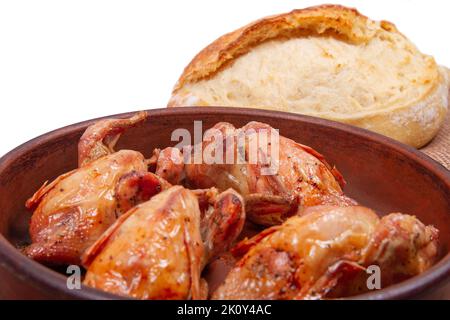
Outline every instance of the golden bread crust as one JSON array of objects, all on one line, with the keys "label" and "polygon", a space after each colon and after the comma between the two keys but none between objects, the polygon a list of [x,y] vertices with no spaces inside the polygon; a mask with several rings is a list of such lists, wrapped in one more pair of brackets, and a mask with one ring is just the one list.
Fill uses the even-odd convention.
[{"label": "golden bread crust", "polygon": [[[417,148],[426,144],[435,136],[443,122],[448,108],[450,79],[448,69],[438,66],[432,57],[423,54],[391,23],[385,21],[377,22],[371,20],[356,10],[337,5],[323,5],[289,12],[260,19],[219,38],[200,52],[185,69],[174,88],[168,107],[185,106],[228,106],[270,109],[300,113],[350,124],[380,133]],[[325,58],[313,55],[317,48],[323,51]],[[299,56],[307,62],[306,66],[293,60]],[[342,74],[342,64],[348,62],[347,69]],[[307,42],[286,43],[301,39]],[[312,65],[321,67],[313,70]],[[282,60],[291,62],[288,66]],[[311,70],[320,71],[314,74]]]},{"label": "golden bread crust", "polygon": [[[371,39],[374,33],[367,29],[367,17],[361,14],[355,9],[337,5],[323,5],[302,9],[296,9],[290,12],[271,16],[260,19],[220,37],[197,54],[184,70],[173,90],[173,95],[186,84],[196,82],[211,76],[232,60],[248,52],[253,47],[263,42],[274,39],[294,37],[299,34],[303,36],[314,35],[331,35],[355,44],[364,43]],[[383,20],[381,24],[384,29],[394,32],[398,32],[394,24]]]}]

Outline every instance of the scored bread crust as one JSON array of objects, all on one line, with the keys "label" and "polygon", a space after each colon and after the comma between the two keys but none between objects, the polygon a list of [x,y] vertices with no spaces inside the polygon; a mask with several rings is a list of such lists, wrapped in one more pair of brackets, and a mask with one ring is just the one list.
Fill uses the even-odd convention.
[{"label": "scored bread crust", "polygon": [[[297,9],[288,13],[271,16],[258,20],[219,38],[197,54],[185,69],[175,86],[168,107],[199,105],[206,105],[199,97],[192,97],[185,88],[188,85],[212,78],[218,73],[229,66],[239,57],[247,53],[260,44],[270,40],[320,36],[329,36],[356,45],[368,43],[376,34],[377,30],[381,28],[391,33],[401,34],[393,24],[387,21],[375,22],[360,13],[356,10],[338,5],[324,5],[303,9]],[[437,71],[430,89],[412,103],[390,106],[377,110],[358,111],[353,114],[345,114],[329,116],[325,118],[362,127],[388,136],[417,148],[426,144],[434,137],[442,124],[448,107],[449,73],[446,68],[437,66],[434,62]]]},{"label": "scored bread crust", "polygon": [[[311,35],[332,35],[343,39],[355,44],[365,43],[373,36],[374,30],[367,30],[366,23],[368,18],[360,13],[355,9],[348,8],[338,5],[323,5],[304,9],[297,9],[287,13],[265,17],[220,37],[197,54],[185,69],[174,88],[174,94],[186,84],[196,82],[211,76],[227,63],[251,50],[256,45],[272,39]],[[383,21],[383,28],[398,31],[393,24]]]}]

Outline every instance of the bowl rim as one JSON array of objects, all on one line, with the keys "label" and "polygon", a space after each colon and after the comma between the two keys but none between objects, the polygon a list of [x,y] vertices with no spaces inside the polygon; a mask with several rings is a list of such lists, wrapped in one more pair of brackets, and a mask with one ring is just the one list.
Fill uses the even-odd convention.
[{"label": "bowl rim", "polygon": [[[387,137],[361,128],[329,120],[298,114],[268,110],[248,108],[212,107],[181,107],[179,108],[164,108],[147,110],[150,117],[169,117],[175,115],[197,115],[200,119],[206,115],[222,115],[225,120],[227,115],[251,114],[256,117],[267,117],[277,120],[285,120],[298,121],[320,126],[327,127],[379,143],[412,160],[428,171],[432,173],[442,181],[448,190],[450,190],[450,171],[427,155],[409,146]],[[71,290],[67,288],[65,276],[25,256],[7,240],[4,236],[0,233],[0,265],[12,273],[22,272],[17,277],[41,290],[54,290],[68,297],[72,297],[76,299],[125,299],[122,297],[82,285],[82,290]],[[418,295],[438,285],[450,280],[450,251],[438,262],[422,274],[383,289],[347,298],[348,299],[367,299],[371,300],[388,299],[399,299]],[[43,134],[20,145],[0,158],[0,175],[19,156],[32,150],[42,142],[56,139],[69,133],[81,130],[92,123],[105,118],[118,117],[128,117],[136,112],[127,112],[84,121],[60,128]]]}]

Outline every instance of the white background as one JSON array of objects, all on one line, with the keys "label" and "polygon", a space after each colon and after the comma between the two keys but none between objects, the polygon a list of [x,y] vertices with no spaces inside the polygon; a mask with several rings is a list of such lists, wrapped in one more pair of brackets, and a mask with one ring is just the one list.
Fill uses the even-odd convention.
[{"label": "white background", "polygon": [[[187,64],[196,53],[219,36],[260,17],[322,3],[327,1],[253,0],[216,0],[112,1],[81,0],[73,1],[57,0],[53,1],[41,0],[0,0],[0,155],[36,136],[59,127],[95,117],[147,108],[165,107],[172,87]],[[450,2],[442,0],[362,0],[334,2],[358,8],[360,12],[376,20],[382,19],[391,21],[425,53],[433,55],[439,63],[450,66]]]}]

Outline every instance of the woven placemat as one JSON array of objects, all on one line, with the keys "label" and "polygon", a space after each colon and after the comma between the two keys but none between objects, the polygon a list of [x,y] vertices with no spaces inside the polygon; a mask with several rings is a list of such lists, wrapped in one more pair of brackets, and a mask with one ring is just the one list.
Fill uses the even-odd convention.
[{"label": "woven placemat", "polygon": [[448,112],[444,124],[433,141],[423,148],[421,150],[429,156],[443,165],[450,170],[450,112]]}]

